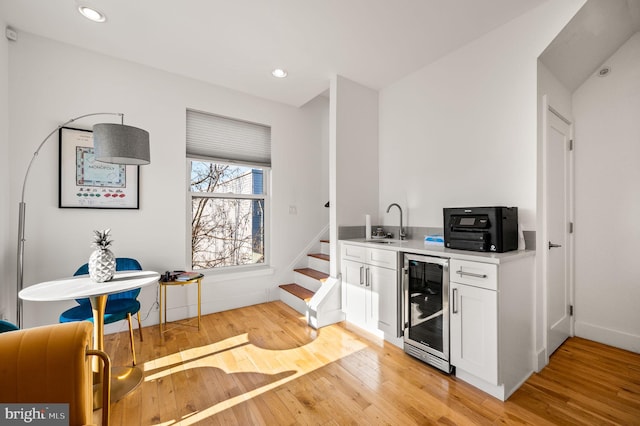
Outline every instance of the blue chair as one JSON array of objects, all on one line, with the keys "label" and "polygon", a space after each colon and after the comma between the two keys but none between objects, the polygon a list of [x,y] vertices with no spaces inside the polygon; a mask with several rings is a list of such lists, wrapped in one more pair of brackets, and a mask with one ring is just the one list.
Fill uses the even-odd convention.
[{"label": "blue chair", "polygon": [[[134,367],[136,364],[136,357],[135,353],[133,331],[131,318],[132,314],[137,314],[138,328],[140,335],[140,340],[143,341],[140,314],[140,303],[137,299],[140,292],[140,288],[136,289],[109,295],[107,300],[104,318],[104,325],[126,319],[128,320],[131,347]],[[61,323],[79,321],[89,321],[93,322],[93,314],[90,301],[87,297],[86,299],[76,299],[79,305],[64,311],[60,316],[59,320]],[[141,266],[137,260],[129,258],[116,258],[116,271],[121,271],[142,270]],[[88,264],[83,264],[74,274],[74,276],[88,274]]]},{"label": "blue chair", "polygon": [[10,322],[4,320],[0,320],[0,333],[11,331],[20,330],[17,326]]}]

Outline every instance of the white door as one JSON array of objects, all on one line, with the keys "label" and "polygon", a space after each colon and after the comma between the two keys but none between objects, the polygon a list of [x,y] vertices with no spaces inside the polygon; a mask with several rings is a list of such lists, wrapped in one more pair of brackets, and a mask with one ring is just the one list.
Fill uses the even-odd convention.
[{"label": "white door", "polygon": [[551,355],[571,334],[571,323],[570,308],[571,304],[570,279],[570,240],[569,235],[571,190],[570,135],[570,124],[547,108],[546,172],[547,176],[546,192],[547,196],[547,291],[547,355]]}]

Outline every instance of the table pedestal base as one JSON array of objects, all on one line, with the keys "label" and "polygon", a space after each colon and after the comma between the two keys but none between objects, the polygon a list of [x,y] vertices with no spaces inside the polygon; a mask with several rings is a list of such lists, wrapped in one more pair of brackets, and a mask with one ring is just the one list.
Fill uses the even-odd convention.
[{"label": "table pedestal base", "polygon": [[[115,402],[121,399],[140,385],[143,379],[143,371],[138,367],[121,367],[113,367],[111,371],[111,403]],[[102,408],[102,389],[100,383],[95,383],[93,389],[93,404],[94,410]]]}]

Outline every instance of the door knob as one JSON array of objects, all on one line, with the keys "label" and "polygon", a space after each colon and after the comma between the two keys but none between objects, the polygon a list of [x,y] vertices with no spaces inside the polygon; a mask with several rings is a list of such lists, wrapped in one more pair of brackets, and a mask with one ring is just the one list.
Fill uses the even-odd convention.
[{"label": "door knob", "polygon": [[549,240],[548,247],[549,249],[554,248],[558,248],[562,247],[562,245],[551,243]]}]

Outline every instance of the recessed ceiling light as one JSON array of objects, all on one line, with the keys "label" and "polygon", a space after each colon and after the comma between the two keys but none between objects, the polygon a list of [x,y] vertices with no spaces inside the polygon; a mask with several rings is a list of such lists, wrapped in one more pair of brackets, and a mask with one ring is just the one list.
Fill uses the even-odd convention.
[{"label": "recessed ceiling light", "polygon": [[79,5],[78,10],[83,16],[92,21],[97,22],[105,22],[106,20],[106,16],[97,10],[86,6],[80,6]]},{"label": "recessed ceiling light", "polygon": [[287,77],[288,74],[286,70],[282,69],[275,69],[272,71],[272,75],[277,78],[283,78]]}]

